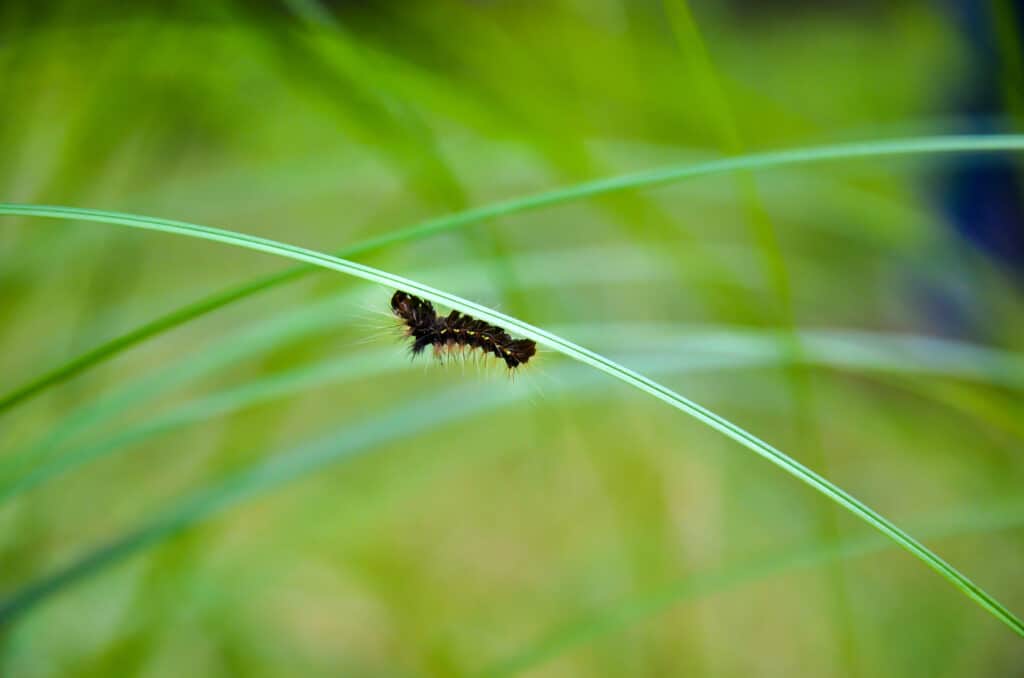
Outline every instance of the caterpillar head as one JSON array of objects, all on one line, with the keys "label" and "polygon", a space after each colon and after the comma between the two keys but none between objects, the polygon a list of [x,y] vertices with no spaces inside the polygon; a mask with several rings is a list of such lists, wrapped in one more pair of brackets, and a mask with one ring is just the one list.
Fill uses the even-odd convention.
[{"label": "caterpillar head", "polygon": [[506,345],[503,356],[508,368],[513,369],[522,364],[526,364],[536,353],[536,343],[532,340],[526,339],[510,340]]}]

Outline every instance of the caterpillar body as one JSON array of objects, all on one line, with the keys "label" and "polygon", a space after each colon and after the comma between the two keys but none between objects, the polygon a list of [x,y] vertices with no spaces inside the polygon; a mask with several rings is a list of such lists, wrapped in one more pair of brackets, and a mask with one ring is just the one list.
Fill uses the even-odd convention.
[{"label": "caterpillar body", "polygon": [[436,353],[458,347],[476,348],[502,359],[510,370],[525,364],[536,354],[536,343],[528,339],[514,339],[503,329],[455,310],[444,316],[438,315],[429,301],[399,290],[394,293],[391,300],[392,311],[403,323],[407,334],[413,341],[410,349],[414,355],[420,354],[429,346],[433,346]]}]

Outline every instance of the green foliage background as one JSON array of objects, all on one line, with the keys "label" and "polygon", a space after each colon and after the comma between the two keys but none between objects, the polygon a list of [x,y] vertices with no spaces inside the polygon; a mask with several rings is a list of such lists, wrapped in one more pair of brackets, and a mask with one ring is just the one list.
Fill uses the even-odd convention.
[{"label": "green foliage background", "polygon": [[[84,580],[57,587],[3,626],[0,674],[14,676],[371,675],[1007,675],[1024,664],[1020,639],[938,577],[820,497],[693,420],[549,352],[512,381],[495,366],[410,364],[386,308],[390,291],[319,272],[168,330],[0,414],[0,592],[5,602],[102,545],[144,539],[146,548]],[[755,151],[953,132],[949,89],[970,63],[955,26],[929,2],[869,4],[857,9],[730,10],[726,5],[634,2],[411,2],[328,7],[294,0],[284,4],[181,3],[156,11],[81,3],[0,7],[0,196],[7,202],[68,204],[171,217],[331,251],[433,217],[589,179]],[[944,156],[855,159],[707,177],[532,211],[368,252],[358,259],[491,306],[615,358],[751,430],[893,518],[1015,610],[1023,610],[1022,309],[1018,290],[1002,271],[955,240],[925,188]],[[282,260],[210,243],[99,225],[4,217],[0,231],[0,396],[86,351],[177,309],[285,266]],[[922,287],[965,293],[987,318],[985,342],[943,339],[920,301]],[[180,533],[144,531],[218,501],[226,492],[240,501]],[[333,461],[292,479],[293,456]],[[27,487],[23,479],[71,459],[65,471]]]}]

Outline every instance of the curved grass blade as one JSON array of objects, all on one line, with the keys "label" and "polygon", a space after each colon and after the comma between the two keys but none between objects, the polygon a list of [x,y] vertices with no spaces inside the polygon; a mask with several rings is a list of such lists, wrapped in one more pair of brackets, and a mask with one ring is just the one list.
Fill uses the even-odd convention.
[{"label": "curved grass blade", "polygon": [[877,512],[826,479],[742,428],[645,376],[547,331],[457,296],[381,270],[304,248],[246,234],[170,220],[92,210],[53,206],[8,205],[4,208],[19,215],[98,222],[203,239],[276,255],[333,270],[392,288],[402,289],[503,327],[605,373],[689,415],[740,444],[805,483],[874,527],[933,569],[962,592],[1024,638],[1024,623],[1000,603],[960,572]]},{"label": "curved grass blade", "polygon": [[[686,179],[725,173],[847,159],[943,153],[986,153],[1024,149],[1024,135],[967,135],[866,142],[769,152],[726,158],[701,163],[675,166],[592,181],[496,203],[433,219],[362,242],[337,252],[338,257],[352,257],[411,240],[514,214],[630,189],[650,188]],[[315,271],[313,267],[298,267],[236,286],[169,313],[94,348],[26,383],[0,396],[0,414],[44,391],[75,376],[147,339],[230,304],[303,277]],[[0,215],[20,215],[25,205],[0,203]]]}]

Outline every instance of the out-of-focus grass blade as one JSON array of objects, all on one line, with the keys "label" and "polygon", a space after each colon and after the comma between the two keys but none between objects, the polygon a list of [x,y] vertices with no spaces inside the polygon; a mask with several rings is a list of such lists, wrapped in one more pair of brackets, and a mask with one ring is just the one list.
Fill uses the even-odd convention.
[{"label": "out-of-focus grass blade", "polygon": [[[0,479],[0,504],[82,465],[158,435],[327,384],[338,385],[361,379],[371,379],[405,365],[396,359],[395,349],[349,354],[343,358],[313,364],[263,378],[192,401],[172,411],[88,445],[74,447],[31,468],[24,474]],[[910,335],[818,330],[799,333],[807,348],[801,355],[807,365],[860,372],[927,375],[970,380],[1024,391],[1024,356],[955,341]],[[775,331],[728,328],[679,328],[671,326],[627,325],[565,326],[555,333],[584,339],[604,347],[604,352],[615,354],[627,345],[633,353],[625,362],[642,368],[645,373],[663,375],[691,372],[784,365],[793,353],[780,350]],[[230,345],[253,346],[249,341],[230,341]],[[118,397],[116,402],[127,402],[132,398]]]},{"label": "out-of-focus grass blade", "polygon": [[[392,288],[402,289],[506,328],[611,376],[689,415],[740,444],[810,486],[874,527],[914,555],[1020,635],[1024,637],[1024,623],[1000,603],[960,572],[877,512],[826,479],[747,431],[645,376],[547,331],[454,295],[394,274],[304,248],[250,235],[175,221],[94,210],[51,206],[7,205],[1,208],[20,215],[100,222],[192,237],[268,253],[323,267]],[[1024,136],[1015,138],[1024,147]]]},{"label": "out-of-focus grass blade", "polygon": [[[416,400],[388,411],[375,420],[344,427],[288,453],[277,455],[192,495],[137,529],[87,555],[64,569],[21,588],[0,602],[0,626],[10,623],[18,614],[76,581],[132,554],[245,499],[314,471],[328,464],[397,440],[492,409],[508,402],[514,392],[510,389],[492,389],[481,385],[475,388],[464,387]],[[441,411],[431,405],[439,402],[447,403]]]},{"label": "out-of-focus grass blade", "polygon": [[121,388],[87,403],[66,415],[49,429],[41,439],[3,459],[0,465],[0,487],[4,487],[21,472],[48,458],[64,442],[79,432],[118,416],[176,386],[194,380],[245,358],[265,352],[287,343],[326,329],[337,322],[332,313],[344,298],[328,298],[276,316],[194,353],[185,361],[175,362],[141,378],[124,384]]},{"label": "out-of-focus grass blade", "polygon": [[[370,422],[345,426],[291,451],[274,456],[196,492],[124,536],[86,554],[68,566],[27,584],[0,601],[0,625],[11,622],[24,612],[76,582],[235,505],[331,464],[395,441],[499,409],[527,395],[520,389],[495,389],[480,385],[473,387],[456,387],[438,397],[412,401]],[[881,549],[893,542],[883,537],[834,545],[811,545],[807,550],[709,575],[626,605],[579,621],[496,665],[492,671],[505,675],[536,665],[575,645],[663,609],[674,602],[791,567],[807,566]],[[106,442],[105,451],[130,441],[138,435],[149,435],[274,398],[317,384],[373,375],[397,365],[381,352],[357,360],[353,358],[292,371],[217,394]],[[635,357],[637,363],[654,372],[668,374],[721,367],[703,357],[680,352],[662,356],[645,352]],[[564,366],[555,373],[552,388],[589,398],[600,394],[595,373],[577,366]],[[993,529],[1021,516],[1003,511],[980,523],[967,516],[961,521],[945,522],[927,533],[936,538],[980,527]]]},{"label": "out-of-focus grass blade", "polygon": [[[1024,355],[971,343],[923,335],[842,329],[796,329],[804,350],[799,357],[809,365],[859,372],[900,373],[962,379],[1018,390],[1024,389]],[[723,367],[738,364],[778,364],[792,356],[779,349],[779,336],[790,331],[786,328],[772,329],[709,325],[603,324],[560,327],[558,334],[571,336],[580,341],[609,347],[619,345],[668,353],[672,351],[698,355],[705,361],[721,358],[713,363]]]},{"label": "out-of-focus grass blade", "polygon": [[[476,387],[456,387],[438,397],[414,401],[372,422],[342,428],[287,453],[282,453],[228,477],[175,503],[172,507],[122,537],[94,550],[66,567],[26,585],[0,601],[0,625],[12,622],[22,613],[78,581],[172,536],[180,530],[196,525],[237,504],[331,464],[397,440],[498,409],[526,396],[521,390]],[[881,550],[893,542],[882,536],[849,540],[834,544],[810,544],[807,548],[696,577],[673,587],[598,612],[560,628],[521,651],[494,664],[484,675],[511,675],[536,666],[581,643],[658,613],[672,604],[725,589],[795,567],[807,567]],[[299,370],[223,393],[197,404],[196,415],[218,409],[222,412],[336,378],[342,379],[388,367],[382,355],[377,356],[381,364],[363,369],[351,365],[362,361],[337,361],[328,366]],[[1024,520],[1024,506],[958,512],[953,520],[944,519],[923,531],[932,539],[982,530],[992,530],[1015,525]],[[635,358],[646,367],[667,374],[709,367],[702,357],[683,354],[657,356],[646,353]],[[590,398],[600,393],[592,387],[598,379],[593,373],[576,366],[558,370],[553,387]],[[169,414],[167,423],[184,418]]]},{"label": "out-of-focus grass blade", "polygon": [[18,387],[0,397],[0,414],[35,396],[49,387],[63,382],[143,341],[231,303],[257,294],[262,291],[298,278],[311,271],[308,269],[290,269],[290,270],[232,288],[171,312],[79,355],[69,361]]},{"label": "out-of-focus grass blade", "polygon": [[181,407],[100,441],[73,449],[33,468],[27,473],[0,485],[0,504],[88,462],[104,457],[124,447],[148,440],[155,436],[231,413],[326,383],[339,383],[381,375],[387,371],[401,366],[393,351],[380,351],[370,354],[365,353],[326,363],[321,363],[250,382],[242,386],[192,401]]},{"label": "out-of-focus grass blade", "polygon": [[[1024,135],[985,135],[981,136],[953,136],[856,143],[753,154],[596,180],[520,198],[504,201],[429,220],[340,250],[337,256],[352,257],[418,238],[510,215],[624,190],[655,187],[690,178],[732,172],[846,159],[941,153],[992,152],[1024,149]],[[300,267],[255,280],[221,292],[172,312],[115,338],[0,396],[0,414],[38,394],[145,340],[217,309],[288,282],[295,281],[317,270],[311,267]],[[0,203],[0,215],[23,215],[33,206]]]}]

